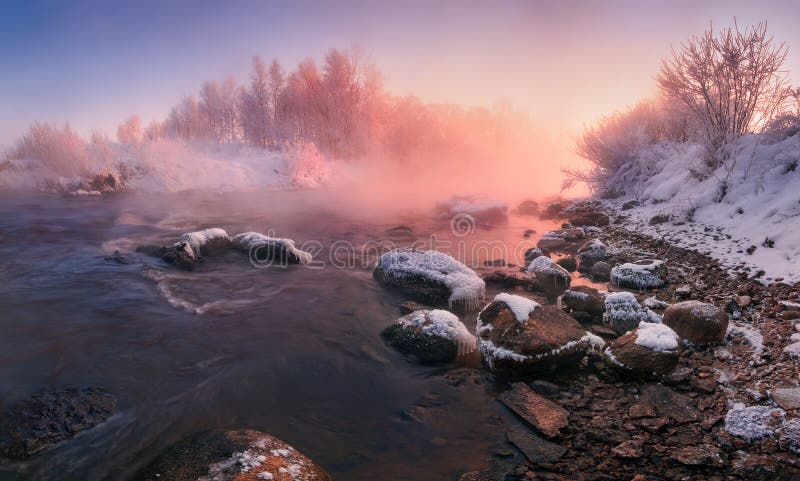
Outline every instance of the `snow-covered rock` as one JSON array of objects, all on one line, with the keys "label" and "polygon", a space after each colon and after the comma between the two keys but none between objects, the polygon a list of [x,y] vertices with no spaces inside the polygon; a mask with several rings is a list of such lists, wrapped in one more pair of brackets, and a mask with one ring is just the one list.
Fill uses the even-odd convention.
[{"label": "snow-covered rock", "polygon": [[578,263],[579,270],[582,272],[590,272],[595,263],[599,261],[603,261],[607,256],[607,247],[604,243],[597,239],[594,239],[583,244],[578,250],[576,256]]},{"label": "snow-covered rock", "polygon": [[677,364],[679,357],[679,339],[676,333],[666,325],[646,322],[641,322],[637,328],[616,339],[603,351],[611,365],[629,371],[642,374],[666,374],[672,371]]},{"label": "snow-covered rock", "polygon": [[237,249],[249,253],[252,262],[261,264],[265,264],[275,262],[282,264],[288,263],[293,264],[306,264],[312,261],[312,257],[311,253],[298,249],[292,239],[270,237],[256,232],[247,232],[238,234],[233,237],[233,246]]},{"label": "snow-covered rock", "polygon": [[779,435],[779,442],[782,449],[788,450],[800,455],[800,418],[794,418],[783,421],[778,431]]},{"label": "snow-covered rock", "polygon": [[527,268],[528,275],[535,277],[540,287],[545,293],[549,297],[555,298],[570,287],[571,277],[570,273],[547,256],[540,256],[532,261]]},{"label": "snow-covered rock", "polygon": [[135,477],[140,481],[155,479],[168,479],[172,481],[235,481],[247,479],[281,481],[330,481],[330,477],[307,457],[291,446],[276,438],[267,434],[252,430],[232,430],[230,431],[204,431],[184,439],[173,445]]},{"label": "snow-covered rock", "polygon": [[642,322],[657,322],[658,318],[647,309],[641,306],[636,298],[632,293],[626,292],[617,292],[608,294],[605,298],[605,312],[604,319],[607,324],[618,333],[622,334],[635,328]]},{"label": "snow-covered rock", "polygon": [[645,290],[659,288],[665,285],[667,281],[667,270],[663,261],[657,260],[642,260],[637,262],[627,263],[613,267],[611,271],[610,278],[611,282],[616,286],[634,289]]},{"label": "snow-covered rock", "polygon": [[594,288],[586,286],[576,286],[564,292],[559,299],[559,303],[573,311],[584,312],[595,315],[602,315],[605,311],[605,297],[607,293],[599,291]]},{"label": "snow-covered rock", "polygon": [[758,405],[748,406],[742,403],[735,403],[733,407],[726,413],[724,425],[725,429],[729,434],[739,437],[748,441],[752,441],[769,437],[774,437],[776,429],[784,419],[785,412],[781,409]]},{"label": "snow-covered rock", "polygon": [[187,269],[192,269],[197,262],[201,260],[201,257],[219,254],[229,249],[232,244],[232,240],[225,230],[218,228],[208,229],[186,233],[182,235],[178,241],[169,247],[161,248],[160,255],[165,262]]},{"label": "snow-covered rock", "polygon": [[507,213],[508,209],[507,205],[501,202],[488,200],[480,200],[470,196],[454,196],[444,201],[437,203],[435,209],[441,218],[451,219],[459,215],[468,215],[478,222],[487,223],[495,223],[507,221]]},{"label": "snow-covered rock", "polygon": [[676,331],[680,337],[694,344],[706,344],[721,341],[726,335],[728,328],[728,317],[725,311],[713,305],[694,300],[690,300],[670,305],[664,312],[663,322]]},{"label": "snow-covered rock", "polygon": [[506,375],[512,375],[553,370],[560,366],[576,364],[590,347],[601,347],[604,343],[599,337],[589,333],[581,328],[580,324],[555,306],[541,306],[533,301],[520,296],[505,294],[500,294],[482,310],[477,319],[476,332],[482,357],[487,366],[494,372]]},{"label": "snow-covered rock", "polygon": [[397,288],[413,299],[435,305],[447,302],[451,308],[456,307],[472,310],[477,308],[485,296],[485,282],[471,269],[447,254],[431,250],[421,251],[404,248],[399,248],[383,254],[379,260],[372,275],[381,285]]},{"label": "snow-covered rock", "polygon": [[476,338],[471,334],[457,316],[445,310],[419,310],[399,318],[381,333],[389,344],[402,352],[412,354],[421,361],[433,363],[446,362],[453,360],[456,356],[468,354],[476,350],[477,346]]},{"label": "snow-covered rock", "polygon": [[594,263],[591,269],[591,276],[593,280],[600,281],[609,281],[611,272],[612,268],[611,265],[604,261],[599,261]]}]

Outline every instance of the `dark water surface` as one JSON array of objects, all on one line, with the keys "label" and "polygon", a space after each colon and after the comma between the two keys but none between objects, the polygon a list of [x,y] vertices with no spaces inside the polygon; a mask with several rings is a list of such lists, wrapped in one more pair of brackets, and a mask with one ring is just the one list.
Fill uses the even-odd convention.
[{"label": "dark water surface", "polygon": [[[300,267],[256,269],[239,252],[208,260],[193,272],[179,272],[143,255],[132,254],[127,265],[103,259],[116,248],[123,252],[141,244],[170,244],[184,231],[220,226],[230,233],[252,230],[293,238],[300,244],[314,240],[321,248],[314,258],[328,260],[332,247],[345,259],[350,245],[372,262],[368,240],[389,240],[384,230],[400,223],[411,225],[420,240],[451,241],[451,251],[469,251],[476,240],[503,241],[510,261],[536,240],[521,241],[527,227],[541,231],[555,226],[532,218],[511,218],[508,224],[491,229],[480,225],[463,236],[452,235],[448,221],[406,213],[384,218],[353,209],[333,209],[326,193],[297,191],[258,194],[136,195],[73,198],[45,195],[0,198],[0,399],[4,405],[47,387],[100,385],[118,398],[118,412],[108,421],[21,464],[0,465],[1,479],[126,480],[168,444],[200,429],[247,427],[275,435],[301,450],[339,480],[446,481],[483,465],[490,450],[505,437],[492,385],[482,370],[467,362],[439,368],[415,364],[384,345],[378,333],[397,317],[401,295],[381,289],[371,278],[371,265],[336,268],[327,260],[325,268]],[[467,263],[478,264],[495,254],[484,249]],[[476,312],[461,317],[473,331]],[[406,246],[412,238],[396,241]]]}]

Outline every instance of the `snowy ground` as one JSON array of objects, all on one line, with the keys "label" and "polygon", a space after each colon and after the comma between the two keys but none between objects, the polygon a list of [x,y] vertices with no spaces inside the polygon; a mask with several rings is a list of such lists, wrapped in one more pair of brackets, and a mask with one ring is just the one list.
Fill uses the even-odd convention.
[{"label": "snowy ground", "polygon": [[[764,283],[779,281],[794,283],[800,281],[800,167],[800,135],[778,142],[772,142],[764,136],[753,135],[741,138],[735,147],[734,159],[702,181],[692,172],[702,168],[702,148],[692,144],[660,144],[639,154],[634,167],[620,174],[618,180],[625,195],[614,201],[607,201],[609,206],[629,216],[629,223],[643,233],[683,247],[699,251],[719,260],[725,267],[734,271],[745,269],[752,275],[763,269],[764,274],[761,278]],[[728,185],[727,192],[720,202],[715,201],[725,178]],[[622,205],[633,198],[641,205],[628,210],[622,210]],[[669,218],[664,223],[650,223],[655,216]]]}]

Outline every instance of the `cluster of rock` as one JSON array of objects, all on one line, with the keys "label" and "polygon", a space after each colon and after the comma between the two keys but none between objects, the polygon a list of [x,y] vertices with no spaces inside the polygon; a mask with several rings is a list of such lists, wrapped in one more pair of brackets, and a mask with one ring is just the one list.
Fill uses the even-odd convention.
[{"label": "cluster of rock", "polygon": [[191,270],[206,257],[219,256],[232,249],[248,253],[251,263],[262,265],[275,265],[284,266],[288,264],[306,264],[312,261],[311,253],[298,249],[292,239],[277,238],[268,236],[255,232],[245,232],[231,236],[224,230],[220,228],[211,228],[202,230],[185,233],[176,242],[169,246],[157,247],[146,246],[138,248],[140,251],[152,254],[159,257],[167,263],[186,270]]}]

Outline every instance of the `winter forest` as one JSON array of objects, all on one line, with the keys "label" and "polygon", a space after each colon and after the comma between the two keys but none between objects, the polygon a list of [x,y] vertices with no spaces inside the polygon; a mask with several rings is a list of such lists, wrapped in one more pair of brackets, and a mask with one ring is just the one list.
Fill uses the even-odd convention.
[{"label": "winter forest", "polygon": [[797,5],[785,0],[743,1],[442,2],[193,0],[120,2],[39,0],[4,4],[0,13],[0,314],[0,481],[800,481],[800,61]]}]

